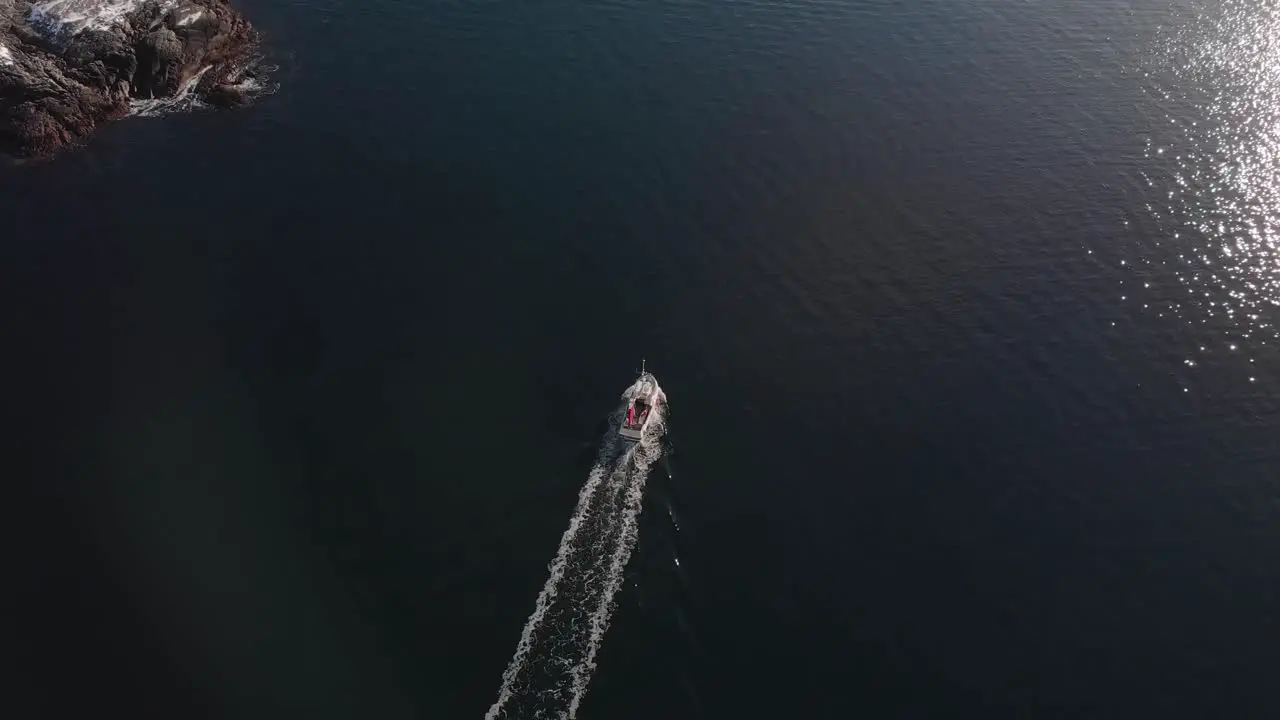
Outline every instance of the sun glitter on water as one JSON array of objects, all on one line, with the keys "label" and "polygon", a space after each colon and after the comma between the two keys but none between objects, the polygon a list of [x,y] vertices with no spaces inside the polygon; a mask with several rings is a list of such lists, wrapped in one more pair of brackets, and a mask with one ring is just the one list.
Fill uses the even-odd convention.
[{"label": "sun glitter on water", "polygon": [[1191,324],[1222,326],[1233,339],[1254,345],[1274,344],[1280,311],[1280,9],[1260,1],[1233,0],[1209,6],[1166,34],[1145,74],[1155,107],[1159,108],[1145,151],[1146,169],[1142,174],[1148,211],[1155,224],[1157,250],[1144,264],[1165,266],[1151,269],[1166,277],[1171,269],[1178,286],[1146,301],[1145,310],[1180,317]]}]

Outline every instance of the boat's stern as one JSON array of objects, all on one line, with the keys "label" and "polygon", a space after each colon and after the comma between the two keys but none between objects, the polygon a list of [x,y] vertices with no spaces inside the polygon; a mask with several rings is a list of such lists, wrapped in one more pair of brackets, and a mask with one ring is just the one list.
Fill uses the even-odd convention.
[{"label": "boat's stern", "polygon": [[629,426],[625,424],[619,429],[619,435],[626,440],[637,441],[641,440],[643,436],[643,426]]}]

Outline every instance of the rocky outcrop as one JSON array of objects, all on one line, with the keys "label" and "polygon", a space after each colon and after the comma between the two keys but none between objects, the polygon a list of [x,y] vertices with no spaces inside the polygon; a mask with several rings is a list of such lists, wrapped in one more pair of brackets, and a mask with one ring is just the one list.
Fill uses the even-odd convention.
[{"label": "rocky outcrop", "polygon": [[24,0],[0,0],[0,152],[20,157],[45,156],[80,141],[104,123],[127,114],[138,101],[194,95],[214,104],[239,105],[249,100],[243,88],[253,72],[251,66],[258,44],[257,32],[224,0],[55,0],[34,3]]}]

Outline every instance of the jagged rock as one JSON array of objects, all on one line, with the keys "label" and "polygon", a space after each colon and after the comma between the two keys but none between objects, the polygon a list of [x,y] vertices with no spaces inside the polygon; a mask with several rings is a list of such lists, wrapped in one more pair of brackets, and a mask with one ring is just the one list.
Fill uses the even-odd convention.
[{"label": "jagged rock", "polygon": [[60,3],[0,0],[0,152],[20,156],[47,155],[83,139],[101,124],[127,114],[132,100],[173,97],[186,92],[205,95],[215,105],[241,105],[250,99],[238,83],[258,45],[257,32],[224,0],[140,0],[132,4],[99,0],[65,0]]},{"label": "jagged rock", "polygon": [[133,93],[140,97],[152,97],[169,95],[175,92],[181,81],[180,74],[182,70],[183,43],[171,29],[162,26],[144,37],[137,45],[136,54],[138,68],[133,78]]}]

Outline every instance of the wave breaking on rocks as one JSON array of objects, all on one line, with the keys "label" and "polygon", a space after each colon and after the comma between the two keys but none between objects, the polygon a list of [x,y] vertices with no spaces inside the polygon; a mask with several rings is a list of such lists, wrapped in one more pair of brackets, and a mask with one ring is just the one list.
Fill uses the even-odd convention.
[{"label": "wave breaking on rocks", "polygon": [[226,0],[0,0],[0,153],[18,157],[47,156],[85,139],[102,124],[129,114],[148,114],[182,101],[224,106],[245,105],[262,86],[255,75],[259,34]]}]

